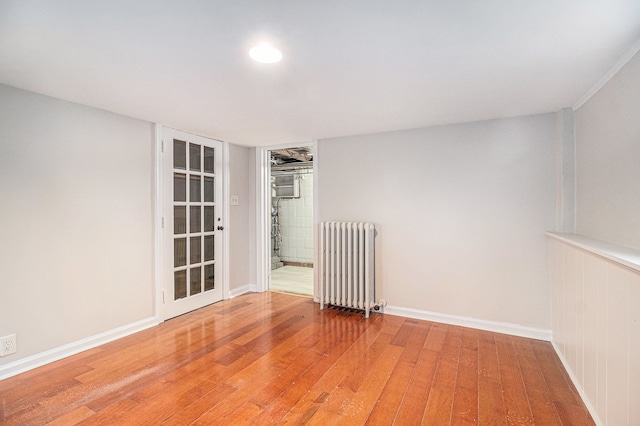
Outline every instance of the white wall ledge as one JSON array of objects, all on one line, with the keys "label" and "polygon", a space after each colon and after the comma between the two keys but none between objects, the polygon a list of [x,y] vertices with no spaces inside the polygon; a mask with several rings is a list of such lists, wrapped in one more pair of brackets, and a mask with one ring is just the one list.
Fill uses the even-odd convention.
[{"label": "white wall ledge", "polygon": [[600,256],[640,273],[640,250],[637,250],[596,239],[579,234],[567,233],[547,232],[548,236],[584,250]]}]

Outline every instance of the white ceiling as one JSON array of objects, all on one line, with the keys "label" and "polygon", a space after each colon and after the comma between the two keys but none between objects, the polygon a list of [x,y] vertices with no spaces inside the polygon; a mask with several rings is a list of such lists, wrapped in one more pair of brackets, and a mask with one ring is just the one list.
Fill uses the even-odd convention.
[{"label": "white ceiling", "polygon": [[[640,39],[640,0],[365,0],[226,0],[102,0],[0,0],[0,83],[84,104],[242,145],[263,146],[349,135],[554,111],[572,105],[594,86],[613,64]],[[252,63],[247,53],[252,44],[265,38],[283,50],[284,60],[276,65]]]}]

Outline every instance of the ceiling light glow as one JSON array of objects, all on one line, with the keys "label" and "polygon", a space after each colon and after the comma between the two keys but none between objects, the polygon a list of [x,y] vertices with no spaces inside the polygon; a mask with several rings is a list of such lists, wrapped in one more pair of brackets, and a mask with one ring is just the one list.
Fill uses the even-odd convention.
[{"label": "ceiling light glow", "polygon": [[262,43],[252,48],[249,52],[250,57],[256,61],[262,63],[275,63],[280,61],[283,56],[281,51],[266,43]]}]

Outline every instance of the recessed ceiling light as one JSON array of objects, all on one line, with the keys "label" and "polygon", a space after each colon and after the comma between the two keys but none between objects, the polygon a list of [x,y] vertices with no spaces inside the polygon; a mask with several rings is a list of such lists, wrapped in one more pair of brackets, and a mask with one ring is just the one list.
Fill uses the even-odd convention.
[{"label": "recessed ceiling light", "polygon": [[283,56],[281,51],[266,43],[262,43],[250,49],[249,54],[251,58],[258,62],[265,63],[275,63],[280,61]]}]

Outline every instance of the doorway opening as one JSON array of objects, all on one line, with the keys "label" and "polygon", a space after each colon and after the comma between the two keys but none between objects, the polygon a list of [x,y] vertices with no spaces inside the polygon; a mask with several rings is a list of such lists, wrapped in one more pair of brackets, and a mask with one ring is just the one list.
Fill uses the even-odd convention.
[{"label": "doorway opening", "polygon": [[313,150],[311,146],[269,150],[270,172],[270,267],[271,274],[270,290],[313,296],[314,292],[314,224],[313,217],[314,185]]}]

